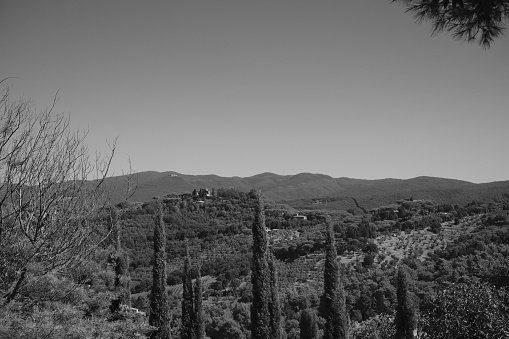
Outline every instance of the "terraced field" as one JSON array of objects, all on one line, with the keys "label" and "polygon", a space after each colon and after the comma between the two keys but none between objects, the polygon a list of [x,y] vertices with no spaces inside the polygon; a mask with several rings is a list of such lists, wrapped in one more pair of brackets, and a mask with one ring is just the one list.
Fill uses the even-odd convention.
[{"label": "terraced field", "polygon": [[[462,235],[470,233],[481,225],[481,215],[462,218],[457,226],[450,222],[442,223],[442,229],[440,233],[436,234],[426,230],[413,230],[409,232],[401,232],[397,234],[378,236],[373,242],[377,244],[379,251],[374,261],[374,265],[381,267],[388,265],[394,265],[400,260],[406,257],[414,257],[423,261],[430,253],[437,249],[445,249],[449,243],[453,242]],[[286,286],[305,281],[320,281],[323,277],[324,253],[314,253],[298,259],[282,268],[280,276],[280,284]],[[347,265],[355,265],[363,262],[365,253],[361,252],[348,252],[343,255],[337,256],[341,263]]]},{"label": "terraced field", "polygon": [[[413,257],[422,260],[427,257],[429,253],[437,249],[445,249],[448,243],[451,243],[461,236],[469,233],[476,229],[481,223],[481,215],[462,218],[459,224],[455,225],[451,222],[442,223],[442,229],[440,233],[436,234],[426,230],[413,230],[408,233],[403,232],[389,236],[380,236],[376,238],[374,242],[378,245],[379,253],[376,259],[380,265],[391,260],[399,260],[405,257]],[[357,253],[357,258],[361,255]]]}]

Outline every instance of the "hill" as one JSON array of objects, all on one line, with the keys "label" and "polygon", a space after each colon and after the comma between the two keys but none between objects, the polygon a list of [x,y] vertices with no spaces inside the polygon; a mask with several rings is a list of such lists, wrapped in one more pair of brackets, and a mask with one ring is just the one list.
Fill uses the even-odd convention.
[{"label": "hill", "polygon": [[[355,198],[359,205],[367,209],[373,208],[399,200],[411,197],[436,201],[438,203],[464,204],[473,201],[506,201],[509,196],[509,181],[504,181],[479,184],[458,180],[423,176],[410,179],[391,179],[367,180],[342,177],[336,178],[321,174],[303,173],[292,175],[280,175],[272,173],[264,173],[245,178],[237,177],[223,177],[215,175],[188,175],[170,171],[161,173],[152,171],[138,173],[138,187],[131,200],[138,202],[150,201],[154,196],[163,196],[172,193],[190,193],[193,189],[206,188],[233,188],[245,192],[255,189],[261,190],[265,196],[275,201],[299,202],[310,203],[312,199],[331,197],[344,201],[335,208],[348,209],[355,205],[351,198]],[[111,188],[113,197],[120,197],[123,182],[126,177],[119,176],[107,179],[106,184]]]}]

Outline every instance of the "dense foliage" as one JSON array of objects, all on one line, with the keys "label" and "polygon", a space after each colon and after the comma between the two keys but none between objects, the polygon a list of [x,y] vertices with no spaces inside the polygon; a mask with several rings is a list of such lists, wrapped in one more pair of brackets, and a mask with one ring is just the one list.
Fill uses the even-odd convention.
[{"label": "dense foliage", "polygon": [[432,338],[443,339],[448,338],[452,339],[469,338],[477,339],[486,338],[509,338],[509,329],[507,323],[509,319],[507,311],[507,296],[490,286],[477,281],[465,283],[453,284],[439,291],[427,302],[422,314],[422,330]]}]

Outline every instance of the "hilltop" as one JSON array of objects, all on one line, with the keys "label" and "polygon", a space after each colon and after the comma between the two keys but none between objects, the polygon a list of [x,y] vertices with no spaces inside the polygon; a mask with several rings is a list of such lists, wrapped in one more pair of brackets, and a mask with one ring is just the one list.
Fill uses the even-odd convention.
[{"label": "hilltop", "polygon": [[[357,205],[351,198],[355,199],[359,205],[369,210],[399,200],[411,197],[432,200],[440,203],[465,204],[474,200],[479,201],[502,201],[507,199],[509,190],[509,181],[504,181],[478,184],[459,180],[423,176],[410,179],[387,179],[369,180],[348,178],[344,177],[336,178],[322,174],[302,173],[294,175],[280,175],[268,172],[248,177],[223,177],[216,175],[188,175],[170,171],[166,172],[157,172],[152,171],[137,173],[138,187],[130,201],[142,202],[151,200],[155,196],[163,196],[173,193],[181,193],[190,192],[194,189],[205,188],[233,188],[243,192],[248,192],[252,189],[260,189],[265,196],[275,201],[285,201],[291,204],[312,204],[312,199],[327,198],[335,198],[337,208],[346,210]],[[106,184],[111,188],[113,197],[121,196],[120,188],[125,178],[120,176],[107,179]]]}]

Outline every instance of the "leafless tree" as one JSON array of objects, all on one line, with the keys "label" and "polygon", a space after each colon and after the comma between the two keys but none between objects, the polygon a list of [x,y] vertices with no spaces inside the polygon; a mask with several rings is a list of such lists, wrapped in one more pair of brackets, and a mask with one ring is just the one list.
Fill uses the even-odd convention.
[{"label": "leafless tree", "polygon": [[122,201],[115,206],[109,207],[109,232],[112,237],[113,246],[112,253],[110,253],[110,261],[114,263],[115,277],[115,289],[117,298],[113,301],[111,310],[116,313],[119,309],[120,305],[124,305],[131,306],[131,298],[130,287],[131,281],[128,269],[129,263],[129,256],[127,252],[123,247],[121,242],[122,226],[122,221],[128,208],[128,200],[134,195],[138,182],[138,177],[134,172],[132,168],[130,158],[129,160],[129,171],[127,175],[122,171],[123,185]]},{"label": "leafless tree", "polygon": [[43,111],[37,111],[31,101],[22,98],[15,100],[11,99],[10,86],[1,91],[0,101],[0,283],[0,290],[4,303],[8,303],[23,292],[23,288],[30,282],[49,273],[58,274],[81,262],[101,240],[98,230],[97,216],[106,202],[103,186],[115,151],[116,139],[110,144],[110,151],[107,155],[96,154],[92,157],[85,142],[87,132],[71,130],[69,117],[53,113],[58,97],[57,93],[51,107]]}]

